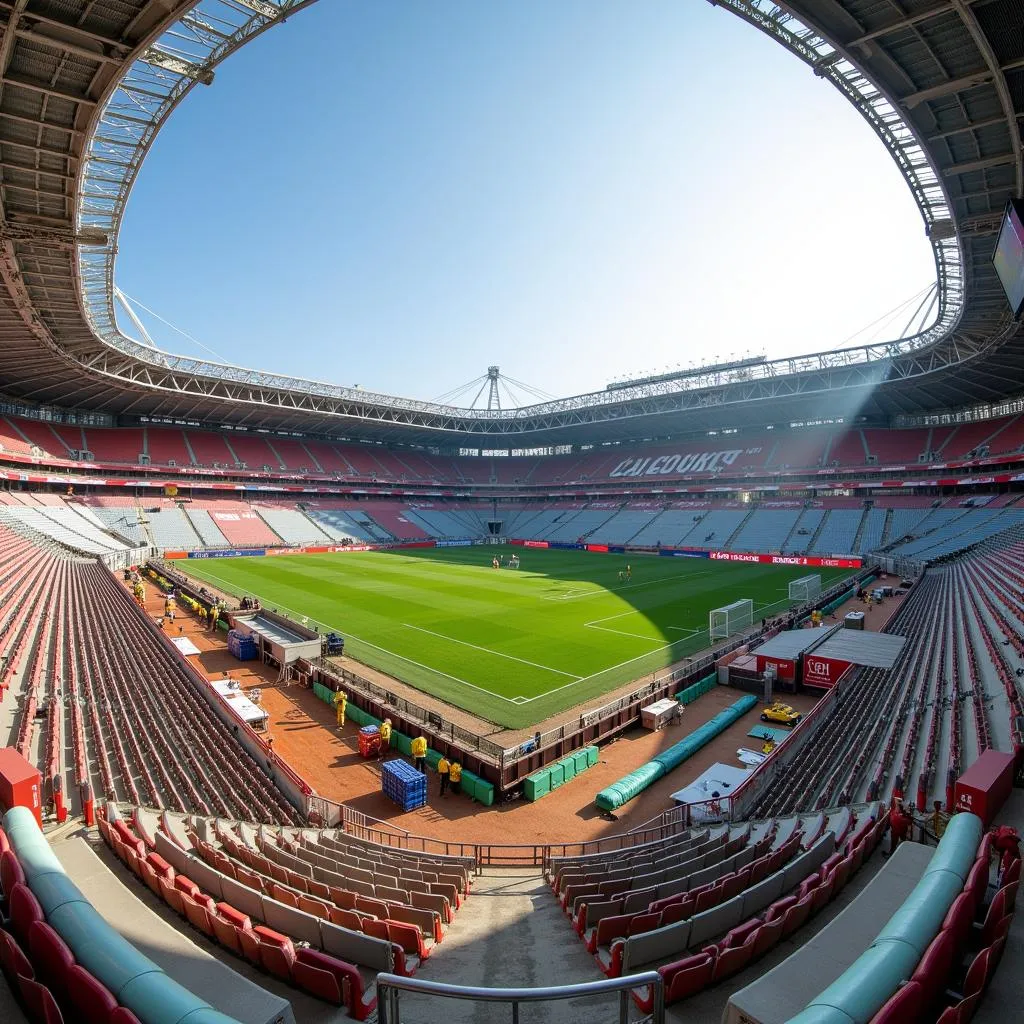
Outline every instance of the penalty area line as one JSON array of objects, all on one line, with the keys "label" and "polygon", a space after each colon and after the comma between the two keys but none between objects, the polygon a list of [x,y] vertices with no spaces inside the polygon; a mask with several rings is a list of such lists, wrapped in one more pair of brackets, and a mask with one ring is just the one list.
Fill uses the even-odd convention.
[{"label": "penalty area line", "polygon": [[513,661],[556,674],[575,680],[581,680],[580,676],[521,658],[503,653],[481,646],[426,629],[421,627],[406,623],[401,624],[406,628],[414,630],[454,643],[498,657]]}]

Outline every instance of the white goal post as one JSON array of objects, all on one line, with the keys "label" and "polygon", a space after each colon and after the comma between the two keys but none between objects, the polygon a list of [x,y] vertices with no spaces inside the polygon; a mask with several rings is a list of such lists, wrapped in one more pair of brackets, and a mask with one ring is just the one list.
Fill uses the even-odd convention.
[{"label": "white goal post", "polygon": [[711,640],[723,639],[751,626],[753,621],[753,599],[743,599],[710,611],[709,634]]},{"label": "white goal post", "polygon": [[803,604],[809,603],[817,599],[821,592],[821,575],[812,574],[790,581],[788,593],[789,601]]}]

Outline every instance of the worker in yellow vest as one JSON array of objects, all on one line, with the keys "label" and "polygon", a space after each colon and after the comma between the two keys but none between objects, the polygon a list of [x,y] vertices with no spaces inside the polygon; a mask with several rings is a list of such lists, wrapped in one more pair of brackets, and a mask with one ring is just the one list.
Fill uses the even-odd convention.
[{"label": "worker in yellow vest", "polygon": [[378,758],[383,757],[390,747],[392,730],[392,724],[390,719],[385,719],[379,728],[380,742],[378,753]]},{"label": "worker in yellow vest", "polygon": [[440,796],[445,795],[449,783],[450,763],[445,756],[442,755],[437,765],[437,770],[440,781]]},{"label": "worker in yellow vest", "polygon": [[450,765],[449,773],[451,789],[453,793],[459,793],[461,781],[462,767],[458,761],[453,760]]},{"label": "worker in yellow vest", "polygon": [[411,751],[416,771],[425,772],[427,742],[425,736],[421,735],[412,740],[411,745]]},{"label": "worker in yellow vest", "polygon": [[346,715],[347,699],[347,694],[340,690],[335,693],[334,702],[336,708],[337,728],[343,729]]}]

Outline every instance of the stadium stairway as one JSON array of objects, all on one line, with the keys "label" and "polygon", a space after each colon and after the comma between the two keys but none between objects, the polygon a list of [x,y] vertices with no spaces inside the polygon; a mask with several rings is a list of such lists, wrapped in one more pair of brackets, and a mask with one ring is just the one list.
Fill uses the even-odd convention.
[{"label": "stadium stairway", "polygon": [[[456,916],[445,938],[421,972],[423,978],[452,981],[462,985],[493,987],[550,986],[600,979],[602,975],[583,944],[567,929],[565,918],[544,877],[538,870],[489,867],[473,878],[473,894]],[[521,1010],[524,1019],[537,1024],[590,1024],[597,1020],[614,1020],[613,1001],[607,997],[558,1003],[540,1003]],[[483,1021],[505,1019],[506,1008],[453,1000],[443,1003],[445,1024],[476,1024]],[[402,1019],[414,1022],[437,1021],[439,1006],[406,992],[402,996]]]}]

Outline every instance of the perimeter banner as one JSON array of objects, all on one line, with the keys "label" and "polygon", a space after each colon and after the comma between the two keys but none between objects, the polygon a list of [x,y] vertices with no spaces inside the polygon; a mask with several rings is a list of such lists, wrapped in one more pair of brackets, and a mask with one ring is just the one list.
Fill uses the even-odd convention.
[{"label": "perimeter banner", "polygon": [[713,551],[706,554],[710,559],[723,561],[808,567],[845,568],[856,569],[862,567],[863,561],[858,558],[829,558],[814,556],[796,556],[735,552]]},{"label": "perimeter banner", "polygon": [[266,556],[266,549],[236,549],[192,551],[188,553],[188,559],[195,559],[237,557]]}]

